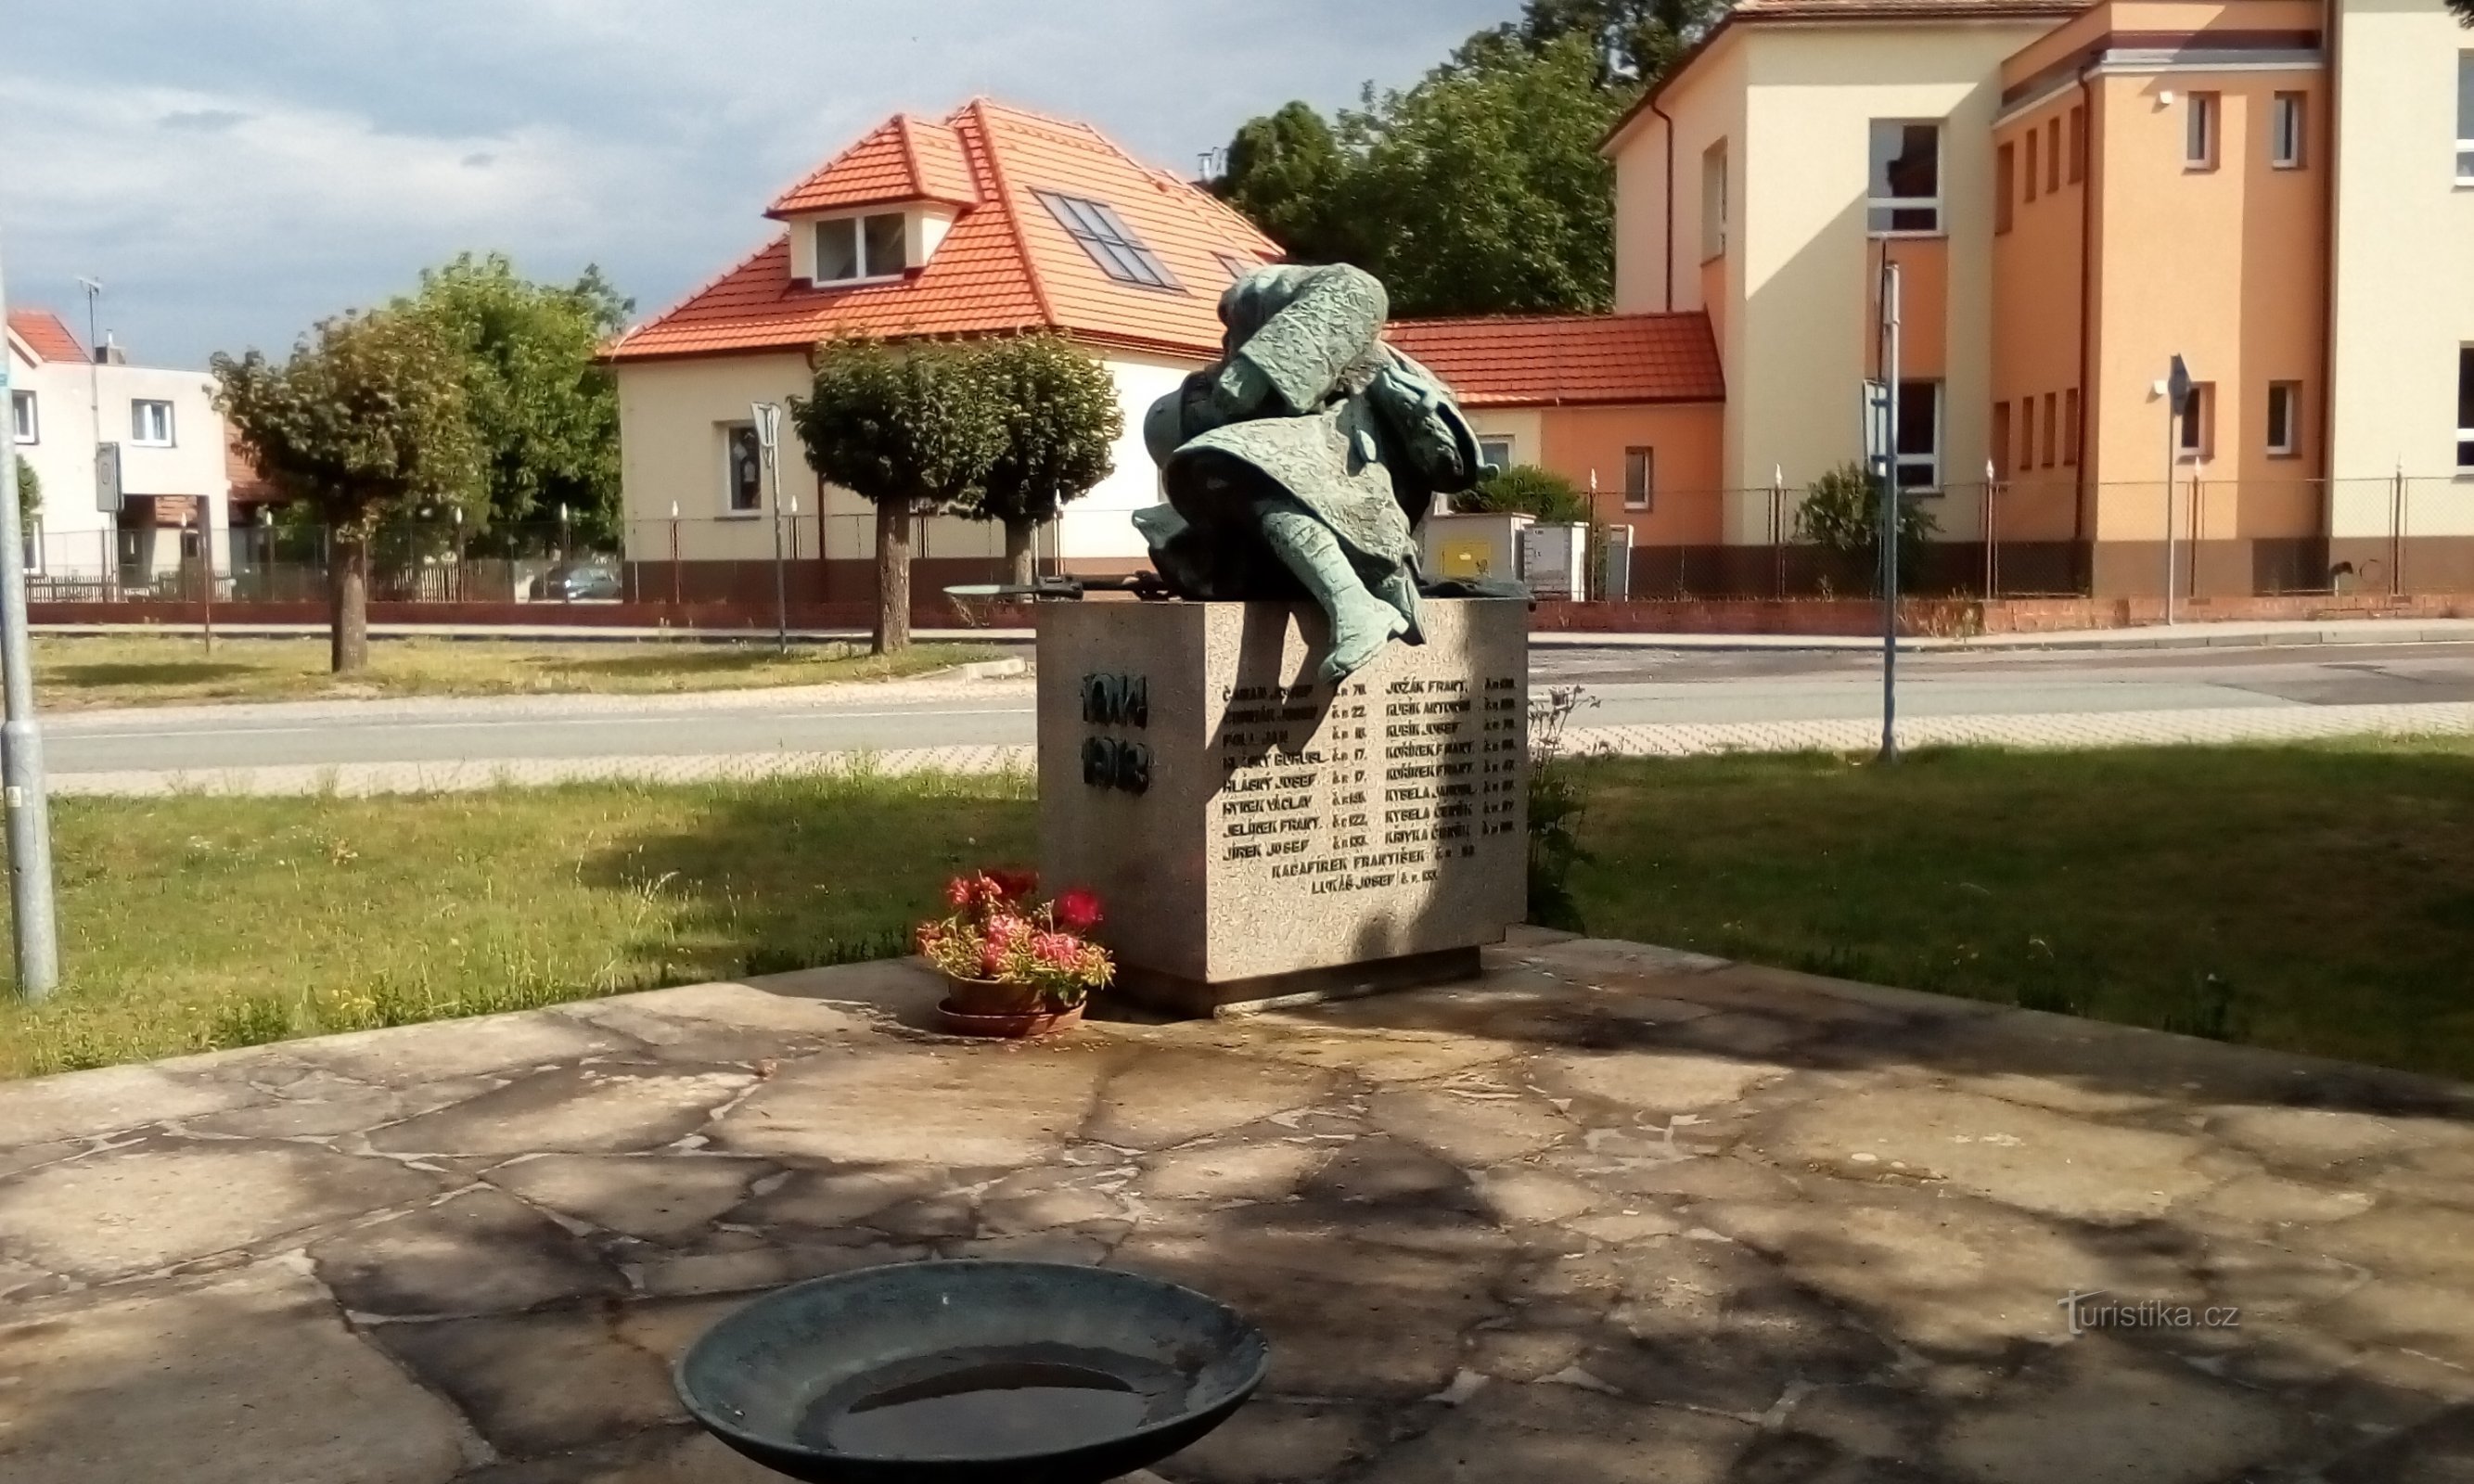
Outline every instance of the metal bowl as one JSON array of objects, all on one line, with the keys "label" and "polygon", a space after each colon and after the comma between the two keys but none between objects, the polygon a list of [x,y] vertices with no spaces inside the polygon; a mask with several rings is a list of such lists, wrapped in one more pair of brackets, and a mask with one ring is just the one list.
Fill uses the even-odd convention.
[{"label": "metal bowl", "polygon": [[874,1268],[804,1282],[762,1298],[717,1322],[677,1362],[673,1382],[691,1416],[732,1448],[782,1474],[822,1484],[1100,1484],[1169,1457],[1225,1423],[1264,1380],[1269,1348],[1260,1332],[1225,1305],[1185,1288],[1119,1270],[1015,1261],[931,1261]]}]

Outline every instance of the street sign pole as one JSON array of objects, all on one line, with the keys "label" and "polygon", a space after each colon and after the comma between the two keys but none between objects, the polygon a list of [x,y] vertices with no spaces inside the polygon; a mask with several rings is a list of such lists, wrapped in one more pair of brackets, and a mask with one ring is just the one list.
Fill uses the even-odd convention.
[{"label": "street sign pole", "polygon": [[1895,262],[1883,262],[1880,292],[1881,348],[1878,386],[1879,469],[1881,478],[1880,545],[1882,596],[1883,680],[1881,742],[1878,758],[1883,763],[1897,763],[1896,718],[1896,666],[1900,581],[1899,559],[1900,496],[1898,460],[1899,431],[1898,396],[1901,349],[1900,268]]},{"label": "street sign pole", "polygon": [[777,652],[788,654],[787,590],[778,450],[778,441],[781,406],[768,402],[752,403],[753,417],[769,481],[777,615]]},{"label": "street sign pole", "polygon": [[[44,999],[55,989],[59,978],[58,944],[45,768],[39,724],[36,720],[26,611],[25,565],[21,550],[23,528],[12,439],[0,438],[0,531],[6,531],[12,548],[0,567],[0,691],[5,691],[5,719],[0,722],[0,800],[4,800],[17,991],[27,1002]],[[0,401],[7,401],[9,376],[6,353],[0,350]],[[5,290],[0,288],[0,309],[5,309]]]},{"label": "street sign pole", "polygon": [[2173,354],[2165,384],[2167,407],[2167,455],[2164,479],[2165,564],[2164,622],[2169,626],[2174,622],[2178,569],[2176,479],[2181,419],[2195,412],[2187,404],[2195,383],[2183,356]]}]

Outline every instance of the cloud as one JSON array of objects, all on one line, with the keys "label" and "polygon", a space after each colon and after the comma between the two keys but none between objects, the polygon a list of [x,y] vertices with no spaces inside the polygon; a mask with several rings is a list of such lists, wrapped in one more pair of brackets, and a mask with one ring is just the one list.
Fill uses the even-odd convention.
[{"label": "cloud", "polygon": [[1407,84],[1464,35],[1516,11],[1518,0],[441,0],[414,9],[367,0],[225,0],[214,7],[12,0],[10,47],[0,57],[0,235],[16,302],[68,303],[81,272],[106,280],[105,318],[144,359],[196,365],[212,350],[283,346],[315,318],[407,290],[420,267],[466,251],[507,251],[528,274],[565,279],[594,261],[647,309],[673,302],[768,236],[763,203],[890,111],[943,112],[977,92],[1091,121],[1147,158],[1185,171],[1247,117],[1297,96],[1326,106],[1352,100],[1362,81]]}]

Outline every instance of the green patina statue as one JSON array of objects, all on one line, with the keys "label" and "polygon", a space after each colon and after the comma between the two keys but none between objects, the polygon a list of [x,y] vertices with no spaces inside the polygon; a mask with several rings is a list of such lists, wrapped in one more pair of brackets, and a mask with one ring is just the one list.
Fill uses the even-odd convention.
[{"label": "green patina statue", "polygon": [[1160,468],[1168,504],[1135,514],[1161,577],[1176,596],[1197,599],[1313,598],[1330,619],[1332,641],[1321,675],[1334,681],[1364,666],[1394,637],[1419,644],[1419,557],[1414,529],[1437,496],[1468,488],[1482,472],[1472,432],[1443,381],[1380,338],[1389,304],[1380,280],[1356,268],[1278,266],[1250,272],[1223,295],[1224,356],[1153,405],[1145,424],[1146,445]]}]

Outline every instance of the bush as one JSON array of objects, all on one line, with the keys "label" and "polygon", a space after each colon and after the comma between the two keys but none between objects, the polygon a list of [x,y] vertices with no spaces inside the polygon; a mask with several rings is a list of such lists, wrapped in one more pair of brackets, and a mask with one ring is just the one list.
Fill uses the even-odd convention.
[{"label": "bush", "polygon": [[[1856,461],[1848,461],[1823,474],[1808,487],[1796,517],[1801,538],[1842,559],[1851,573],[1864,573],[1872,591],[1879,593],[1880,488]],[[1925,545],[1939,531],[1938,522],[1914,494],[1902,492],[1899,518],[1899,553],[1902,590],[1912,589],[1920,576]]]},{"label": "bush", "polygon": [[1569,479],[1538,466],[1520,465],[1495,471],[1456,502],[1464,510],[1524,513],[1544,523],[1589,523],[1591,513],[1589,498]]}]

